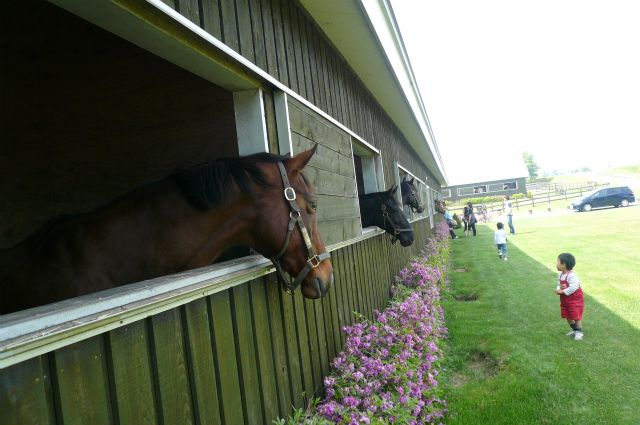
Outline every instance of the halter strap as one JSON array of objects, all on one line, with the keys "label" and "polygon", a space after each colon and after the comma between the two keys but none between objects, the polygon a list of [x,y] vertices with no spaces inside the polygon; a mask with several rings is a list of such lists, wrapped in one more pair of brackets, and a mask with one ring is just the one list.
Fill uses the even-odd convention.
[{"label": "halter strap", "polygon": [[[310,237],[303,220],[298,206],[295,201],[296,197],[296,193],[290,184],[286,170],[282,162],[277,163],[280,172],[284,188],[284,195],[291,209],[289,222],[287,228],[287,232],[282,249],[274,256],[270,258],[276,269],[278,279],[283,288],[287,293],[292,294],[302,282],[311,269],[316,267],[324,260],[331,256],[328,252],[316,255],[314,251]],[[288,246],[292,232],[297,223],[304,241],[308,259],[307,263],[294,281],[287,283],[284,273],[279,260],[284,254]],[[315,289],[320,292],[319,288]]]},{"label": "halter strap", "polygon": [[394,230],[394,234],[390,239],[392,244],[395,244],[398,240],[398,235],[403,232],[413,231],[412,227],[407,229],[403,228],[398,228],[389,217],[389,213],[386,210],[386,205],[383,203],[381,206],[383,217],[383,225],[386,231],[386,222],[388,221]]}]

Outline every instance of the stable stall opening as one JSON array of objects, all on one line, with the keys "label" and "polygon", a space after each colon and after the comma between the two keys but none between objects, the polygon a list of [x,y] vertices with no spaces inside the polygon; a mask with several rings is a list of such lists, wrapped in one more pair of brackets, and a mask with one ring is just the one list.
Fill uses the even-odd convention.
[{"label": "stable stall opening", "polygon": [[[48,221],[63,215],[75,215],[92,211],[134,189],[165,177],[177,168],[195,165],[221,157],[241,154],[238,142],[234,94],[47,2],[2,2],[0,13],[2,20],[0,27],[2,67],[0,75],[0,140],[3,146],[0,161],[0,188],[4,201],[0,217],[0,249],[14,246]],[[236,258],[250,254],[246,246],[221,259]]]}]

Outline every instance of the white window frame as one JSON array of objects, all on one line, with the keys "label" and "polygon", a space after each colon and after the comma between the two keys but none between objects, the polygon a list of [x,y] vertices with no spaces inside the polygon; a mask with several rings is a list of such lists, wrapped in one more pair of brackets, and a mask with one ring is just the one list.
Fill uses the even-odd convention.
[{"label": "white window frame", "polygon": [[[451,190],[449,189],[443,189],[442,192],[443,192],[442,195],[443,193],[443,198],[450,198],[451,196]],[[449,194],[447,194],[445,196],[445,192]]]},{"label": "white window frame", "polygon": [[[394,162],[395,171],[394,176],[395,180],[395,184],[398,186],[398,190],[396,194],[397,198],[402,206],[402,195],[401,191],[400,186],[402,179],[400,175],[402,171],[402,177],[408,176],[414,179],[418,182],[418,189],[422,186],[428,187],[425,182],[416,176],[412,173],[406,168],[398,163],[399,162]],[[414,220],[418,218],[423,218],[427,215],[425,212],[418,214],[413,212],[412,208],[406,207],[402,207],[405,214],[409,220]]]},{"label": "white window frame", "polygon": [[[362,169],[362,174],[365,192],[364,194],[383,191],[385,187],[382,157],[379,150],[362,140],[358,140],[351,136],[352,155],[360,157]],[[354,161],[354,168],[355,166],[355,159]]]},{"label": "white window frame", "polygon": [[[474,195],[474,188],[472,187],[465,187],[463,188],[457,188],[458,196],[465,196]],[[471,192],[467,194],[466,190],[471,190]],[[463,192],[464,190],[465,192]]]}]

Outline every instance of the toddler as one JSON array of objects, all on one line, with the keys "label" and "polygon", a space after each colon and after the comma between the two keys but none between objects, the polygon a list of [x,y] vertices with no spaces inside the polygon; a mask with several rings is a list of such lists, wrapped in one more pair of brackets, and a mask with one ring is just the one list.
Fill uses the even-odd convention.
[{"label": "toddler", "polygon": [[494,244],[497,246],[499,258],[502,259],[504,254],[504,260],[507,261],[507,235],[503,225],[500,221],[497,224],[497,229],[494,234]]},{"label": "toddler", "polygon": [[583,340],[582,323],[582,318],[584,307],[584,297],[578,277],[572,270],[576,263],[576,259],[572,254],[566,253],[561,253],[557,259],[557,270],[561,272],[559,276],[559,281],[555,293],[560,296],[561,306],[561,317],[566,319],[572,330],[566,336],[573,336],[575,340]]}]

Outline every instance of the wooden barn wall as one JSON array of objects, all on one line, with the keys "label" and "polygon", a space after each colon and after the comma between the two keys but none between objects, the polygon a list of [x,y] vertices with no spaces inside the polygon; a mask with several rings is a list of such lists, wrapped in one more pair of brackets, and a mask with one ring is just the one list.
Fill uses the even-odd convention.
[{"label": "wooden barn wall", "polygon": [[318,226],[325,245],[340,243],[358,236],[362,234],[351,143],[351,136],[299,102],[289,97],[288,105],[293,155],[309,149],[318,143],[316,154],[309,163],[304,172],[318,197]]},{"label": "wooden barn wall", "polygon": [[142,185],[164,177],[177,167],[198,164],[217,157],[238,154],[233,98],[231,93],[61,9],[44,1],[25,0],[17,2],[0,2],[0,195],[2,202],[0,213],[0,248],[11,247],[48,220],[61,214],[76,214],[92,210]]},{"label": "wooden barn wall", "polygon": [[396,161],[423,180],[428,175],[431,186],[436,184],[433,174],[425,167],[400,131],[342,57],[333,47],[321,31],[295,0],[162,0],[167,4],[269,74],[357,134],[369,143],[382,151],[385,177],[388,187],[394,182],[393,165]]},{"label": "wooden barn wall", "polygon": [[391,244],[386,235],[378,235],[331,252],[336,281],[326,298],[316,301],[304,299],[298,290],[293,297],[283,292],[272,274],[198,300],[0,370],[0,423],[4,425],[46,424],[119,424],[123,425],[172,424],[270,424],[272,420],[289,414],[292,405],[298,408],[305,406],[305,400],[322,396],[323,379],[330,371],[330,362],[344,346],[346,336],[340,329],[355,322],[355,311],[370,319],[375,319],[374,309],[383,310],[390,299],[390,287],[398,273],[427,243],[428,219],[413,222],[417,239],[409,249]]}]

